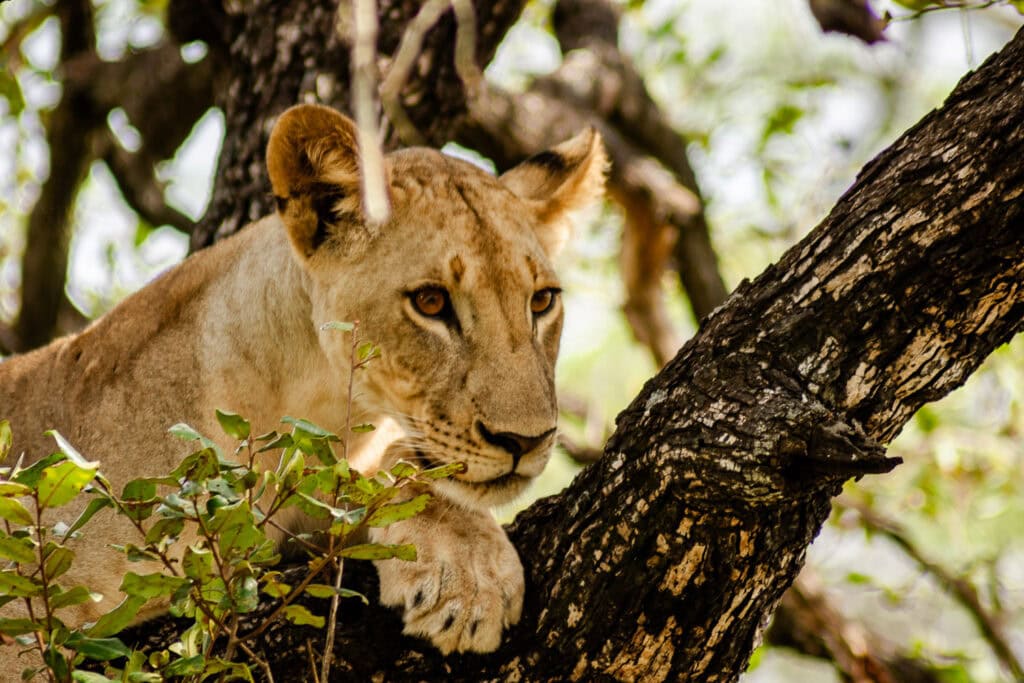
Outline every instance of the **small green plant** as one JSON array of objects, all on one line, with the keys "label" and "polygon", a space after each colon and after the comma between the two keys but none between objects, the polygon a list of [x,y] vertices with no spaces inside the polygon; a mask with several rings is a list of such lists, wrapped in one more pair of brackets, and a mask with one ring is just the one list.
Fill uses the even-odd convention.
[{"label": "small green plant", "polygon": [[[195,450],[168,474],[129,481],[118,494],[99,470],[99,463],[87,461],[60,435],[53,432],[59,451],[24,468],[19,464],[0,471],[0,558],[10,561],[0,572],[0,606],[21,599],[26,617],[0,619],[0,634],[40,653],[42,664],[21,674],[26,681],[42,675],[52,681],[160,681],[170,678],[198,681],[217,675],[223,680],[252,680],[250,664],[259,666],[271,681],[270,668],[247,645],[278,619],[327,628],[321,672],[310,672],[310,678],[325,680],[330,667],[335,623],[340,597],[366,598],[341,586],[344,558],[415,560],[413,545],[351,544],[352,535],[368,527],[384,527],[415,515],[428,505],[427,483],[458,472],[460,464],[423,470],[404,461],[369,477],[349,468],[346,458],[336,456],[336,444],[347,454],[349,432],[373,429],[368,425],[347,426],[343,438],[302,419],[284,417],[291,431],[251,436],[249,423],[238,414],[216,411],[222,431],[238,444],[228,459],[212,439],[181,423],[170,430],[175,436],[195,444]],[[127,597],[93,624],[69,626],[60,618],[67,608],[100,598],[84,586],[65,586],[59,581],[75,560],[67,541],[85,533],[89,519],[106,507],[127,518],[138,533],[136,541],[114,546],[132,562],[157,563],[161,571],[125,574],[120,588]],[[169,612],[190,622],[170,648],[156,652],[134,651],[117,638],[147,601],[159,598],[170,602]],[[295,585],[286,584],[282,573],[274,569],[280,558],[273,536],[284,536],[309,554],[309,572]],[[283,511],[295,508],[320,521],[320,532],[295,534],[279,523]],[[91,499],[72,524],[48,524],[46,514],[84,495]],[[376,348],[358,342],[353,325],[353,369],[362,368],[377,355]],[[330,600],[328,620],[295,602],[302,595]],[[277,600],[276,606],[256,624],[242,621],[267,598]],[[0,457],[6,457],[12,444],[9,425],[0,421]],[[106,662],[103,675],[77,669],[86,659]]]}]

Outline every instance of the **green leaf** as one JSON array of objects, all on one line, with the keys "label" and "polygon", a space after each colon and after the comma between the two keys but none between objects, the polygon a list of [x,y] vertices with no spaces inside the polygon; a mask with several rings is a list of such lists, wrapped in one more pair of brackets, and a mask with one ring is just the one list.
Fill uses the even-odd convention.
[{"label": "green leaf", "polygon": [[380,351],[378,347],[369,342],[362,342],[357,349],[357,358],[360,363],[365,363],[380,356]]},{"label": "green leaf", "polygon": [[90,637],[106,637],[117,633],[123,630],[133,622],[137,617],[139,609],[145,604],[146,599],[138,596],[127,596],[118,606],[100,617],[94,625],[86,631]]},{"label": "green leaf", "polygon": [[129,543],[125,544],[110,544],[110,547],[125,554],[129,562],[152,561],[160,562],[161,557],[155,552],[147,548],[138,546],[134,544]]},{"label": "green leaf", "polygon": [[321,330],[334,330],[346,332],[351,332],[355,327],[354,323],[338,321],[330,321],[321,325]]},{"label": "green leaf", "polygon": [[311,512],[311,510],[305,506],[299,506],[308,514],[312,514],[320,519],[326,516],[318,511],[323,511],[333,518],[338,519],[345,517],[347,512],[343,509],[332,506],[316,498],[305,493],[301,493],[295,494],[302,499],[309,506],[316,512]]},{"label": "green leaf", "polygon": [[133,572],[128,572],[121,581],[120,590],[130,596],[136,596],[142,598],[149,599],[172,594],[182,586],[188,583],[186,579],[155,573],[140,575]]},{"label": "green leaf", "polygon": [[187,424],[181,423],[177,423],[168,429],[168,432],[172,435],[182,440],[191,441],[201,441],[207,438]]},{"label": "green leaf", "polygon": [[249,422],[237,414],[226,411],[222,411],[218,409],[216,415],[223,431],[229,436],[239,441],[245,440],[249,437],[251,428]]},{"label": "green leaf", "polygon": [[185,551],[182,566],[186,576],[200,583],[210,580],[213,575],[213,556],[210,550],[189,546]]},{"label": "green leaf", "polygon": [[4,496],[17,497],[31,494],[31,489],[25,485],[9,481],[0,481],[0,496]]},{"label": "green leaf", "polygon": [[76,683],[117,683],[112,679],[110,679],[100,674],[92,672],[80,670],[76,670],[72,672],[72,680]]},{"label": "green leaf", "polygon": [[85,603],[89,601],[98,602],[102,599],[102,595],[98,593],[93,593],[83,586],[75,586],[69,590],[61,592],[55,595],[51,595],[50,602],[52,608],[56,609]]},{"label": "green leaf", "polygon": [[75,556],[74,552],[63,546],[50,543],[46,545],[48,550],[44,563],[44,569],[49,580],[60,576],[67,572],[71,566]]},{"label": "green leaf", "polygon": [[19,597],[27,597],[41,594],[42,586],[34,580],[24,576],[19,575],[14,569],[9,570],[0,571],[0,594],[4,594],[15,595]]},{"label": "green leaf", "polygon": [[[0,421],[0,462],[6,461],[7,457],[11,450],[13,442],[13,436],[9,421],[5,419]],[[0,76],[0,87],[3,84],[5,76]]]},{"label": "green leaf", "polygon": [[103,497],[99,497],[91,499],[83,511],[71,526],[63,533],[62,538],[67,539],[76,531],[86,524],[98,511],[108,507],[113,507],[113,503],[109,498]]},{"label": "green leaf", "polygon": [[275,436],[272,441],[261,447],[255,452],[263,452],[277,449],[286,448],[292,446],[294,442],[290,434],[281,434]]},{"label": "green leaf", "polygon": [[354,433],[366,433],[374,431],[377,428],[371,423],[362,423],[352,427],[351,430]]},{"label": "green leaf", "polygon": [[184,527],[184,520],[179,517],[165,517],[155,522],[146,532],[145,540],[147,544],[155,544],[164,539],[170,539],[179,537]]},{"label": "green leaf", "polygon": [[175,676],[185,676],[201,674],[203,672],[205,661],[203,655],[197,655],[189,657],[181,658],[176,660],[163,669],[163,673],[166,677]]},{"label": "green leaf", "polygon": [[76,497],[83,487],[91,481],[96,473],[96,467],[83,467],[72,460],[68,460],[44,469],[39,481],[38,496],[40,506],[44,508],[61,506],[69,502]]},{"label": "green leaf", "polygon": [[177,479],[184,479],[199,483],[218,476],[220,472],[220,466],[218,454],[213,448],[207,447],[188,456],[172,471],[171,476]]},{"label": "green leaf", "polygon": [[322,628],[325,623],[325,618],[312,614],[308,609],[303,606],[294,604],[285,607],[282,613],[288,620],[297,625],[309,625],[318,628]]},{"label": "green leaf", "polygon": [[45,433],[54,438],[61,452],[72,462],[82,469],[87,470],[94,470],[98,469],[100,463],[97,461],[87,461],[60,433],[55,430],[50,430]]},{"label": "green leaf", "polygon": [[148,501],[153,499],[156,495],[157,484],[151,479],[142,478],[129,481],[123,488],[122,497],[125,500],[138,501]]},{"label": "green leaf", "polygon": [[280,421],[292,425],[294,429],[303,432],[312,437],[326,438],[334,440],[338,440],[336,435],[306,420],[286,416]]},{"label": "green leaf", "polygon": [[0,557],[24,564],[31,563],[37,560],[34,543],[28,538],[19,538],[4,535],[6,536],[0,537]]},{"label": "green leaf", "polygon": [[386,544],[360,544],[344,548],[340,553],[342,557],[367,560],[381,560],[395,558],[407,561],[415,561],[417,556],[415,546],[411,544],[390,545]]},{"label": "green leaf", "polygon": [[20,618],[5,618],[0,620],[0,633],[12,636],[21,635],[38,631],[45,631],[45,626],[40,622],[34,621],[30,619]]},{"label": "green leaf", "polygon": [[222,557],[227,558],[235,552],[260,545],[265,539],[264,535],[256,526],[248,501],[244,501],[218,508],[208,524],[211,532],[217,536],[219,549]]},{"label": "green leaf", "polygon": [[59,681],[63,681],[70,678],[70,673],[67,659],[63,653],[58,648],[52,647],[47,647],[43,652],[43,659],[52,672],[52,676]]},{"label": "green leaf", "polygon": [[367,525],[373,527],[385,527],[396,522],[415,516],[424,510],[432,498],[431,494],[422,494],[410,500],[402,503],[384,505],[372,512],[366,521]]},{"label": "green leaf", "polygon": [[20,501],[14,498],[0,497],[0,518],[19,525],[31,525],[33,522],[33,517]]},{"label": "green leaf", "polygon": [[32,489],[37,487],[40,480],[45,469],[56,463],[66,460],[66,455],[59,453],[53,453],[35,462],[29,467],[19,471],[11,479]]},{"label": "green leaf", "polygon": [[258,581],[253,575],[246,575],[240,579],[232,581],[231,586],[231,592],[235,605],[235,609],[240,613],[246,613],[255,610],[259,603],[258,588]]},{"label": "green leaf", "polygon": [[344,598],[358,598],[365,604],[369,604],[368,599],[362,594],[356,591],[345,588],[336,588],[333,586],[322,584],[311,584],[305,588],[305,593],[312,597],[326,599],[337,595]]},{"label": "green leaf", "polygon": [[131,655],[131,651],[123,642],[116,638],[94,638],[86,636],[79,632],[73,632],[65,643],[66,646],[94,660],[105,661],[122,657],[127,657]]},{"label": "green leaf", "polygon": [[409,478],[420,472],[419,468],[405,460],[399,460],[389,471],[391,475],[397,479]]},{"label": "green leaf", "polygon": [[203,678],[205,679],[218,674],[224,675],[224,680],[241,680],[253,682],[250,666],[240,662],[232,662],[218,658],[206,659],[205,667],[203,671]]},{"label": "green leaf", "polygon": [[466,470],[466,465],[461,462],[448,463],[449,464],[424,470],[419,474],[419,478],[425,478],[431,480],[436,480],[450,477]]}]

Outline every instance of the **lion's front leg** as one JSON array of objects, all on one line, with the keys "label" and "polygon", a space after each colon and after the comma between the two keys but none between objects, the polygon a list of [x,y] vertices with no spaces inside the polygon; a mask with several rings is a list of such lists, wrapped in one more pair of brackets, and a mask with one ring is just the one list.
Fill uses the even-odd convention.
[{"label": "lion's front leg", "polygon": [[383,604],[402,607],[406,634],[427,638],[445,654],[455,651],[492,652],[499,646],[503,629],[519,621],[525,586],[522,566],[516,551],[503,530],[487,511],[468,510],[438,497],[420,515],[372,532],[371,540],[381,543],[413,543],[417,549],[417,561],[388,560],[375,562],[380,578],[380,599]]}]

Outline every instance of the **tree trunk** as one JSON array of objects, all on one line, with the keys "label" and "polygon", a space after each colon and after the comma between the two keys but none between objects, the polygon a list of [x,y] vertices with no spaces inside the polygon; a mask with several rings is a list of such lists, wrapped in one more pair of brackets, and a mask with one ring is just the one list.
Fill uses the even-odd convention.
[{"label": "tree trunk", "polygon": [[[941,109],[934,111],[869,164],[822,224],[753,282],[745,282],[620,416],[602,460],[584,470],[563,494],[534,503],[508,530],[526,568],[528,588],[523,618],[494,655],[441,657],[426,644],[398,636],[398,616],[380,607],[346,607],[336,646],[335,680],[644,680],[734,681],[746,667],[764,624],[804,562],[805,552],[830,512],[830,501],[847,478],[888,471],[899,461],[885,458],[884,448],[919,407],[959,387],[991,351],[1024,327],[1024,31],[1000,53],[962,81]],[[279,624],[260,645],[282,680],[303,670],[322,647],[320,631]]]}]

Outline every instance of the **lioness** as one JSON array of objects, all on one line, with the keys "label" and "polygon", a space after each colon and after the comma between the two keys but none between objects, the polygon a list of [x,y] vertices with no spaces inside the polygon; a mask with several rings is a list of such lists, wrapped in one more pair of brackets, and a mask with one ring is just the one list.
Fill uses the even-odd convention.
[{"label": "lioness", "polygon": [[[275,429],[282,415],[302,416],[338,433],[345,429],[350,340],[322,325],[330,321],[361,321],[362,336],[378,344],[383,355],[356,378],[354,415],[415,439],[424,463],[465,462],[463,473],[436,486],[437,501],[421,515],[379,531],[375,541],[416,544],[419,560],[378,562],[383,603],[403,606],[406,633],[427,637],[442,651],[494,651],[504,628],[519,619],[524,591],[523,571],[514,548],[486,509],[514,498],[544,468],[554,441],[557,414],[553,375],[563,316],[557,279],[550,260],[568,235],[567,214],[601,194],[606,160],[599,136],[591,129],[497,177],[430,149],[409,149],[390,154],[385,162],[393,216],[383,225],[371,225],[363,218],[355,130],[352,121],[325,106],[301,105],[286,111],[277,121],[267,149],[267,166],[279,210],[167,272],[77,335],[60,339],[43,349],[0,363],[0,417],[10,418],[17,438],[14,451],[37,457],[53,449],[43,430],[55,428],[102,468],[118,489],[128,479],[170,471],[188,448],[167,434],[169,425],[183,420],[209,435],[219,434],[214,409],[234,410],[252,420],[254,434]],[[69,582],[83,583],[105,596],[101,603],[83,605],[76,620],[93,620],[120,601],[118,585],[129,564],[106,545],[134,538],[128,523],[102,512],[81,544]],[[350,461],[364,473],[379,468],[385,443],[369,436],[356,439]]]}]

